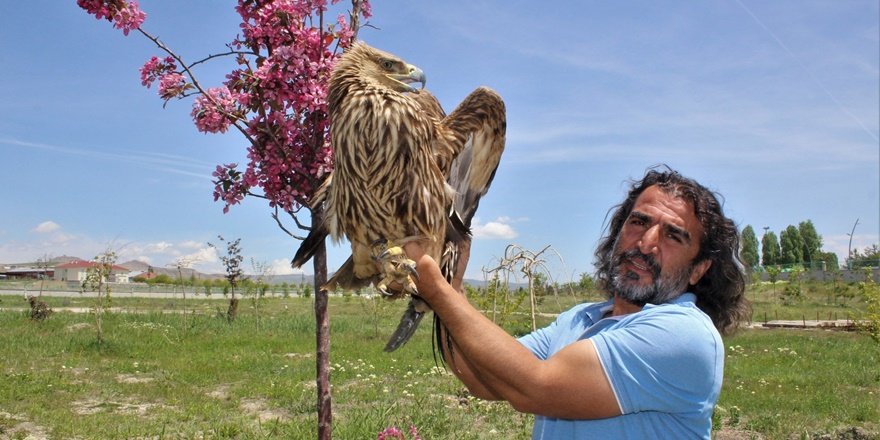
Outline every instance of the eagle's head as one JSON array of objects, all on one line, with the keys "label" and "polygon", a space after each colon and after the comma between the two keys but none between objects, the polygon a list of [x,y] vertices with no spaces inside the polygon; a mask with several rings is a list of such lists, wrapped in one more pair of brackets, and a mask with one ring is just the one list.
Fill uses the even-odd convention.
[{"label": "eagle's head", "polygon": [[351,75],[363,81],[399,92],[415,92],[419,90],[409,84],[420,83],[423,89],[426,81],[424,72],[417,67],[407,63],[394,55],[374,48],[362,42],[356,42],[341,56],[334,69],[333,76],[338,78],[347,77]]}]

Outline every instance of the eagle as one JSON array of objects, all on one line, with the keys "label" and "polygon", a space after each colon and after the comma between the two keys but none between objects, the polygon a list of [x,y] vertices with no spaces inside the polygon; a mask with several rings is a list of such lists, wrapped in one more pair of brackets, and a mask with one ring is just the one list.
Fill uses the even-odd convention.
[{"label": "eagle", "polygon": [[[346,237],[351,245],[351,255],[321,289],[358,289],[372,284],[384,295],[393,299],[409,296],[411,300],[384,351],[395,351],[411,337],[429,307],[418,295],[413,278],[417,276],[414,263],[402,252],[402,245],[411,240],[420,240],[427,254],[438,262],[447,280],[461,282],[470,247],[470,225],[480,201],[486,193],[493,179],[505,145],[506,113],[504,102],[496,92],[486,87],[479,87],[469,94],[450,115],[446,114],[436,97],[424,88],[426,79],[422,70],[393,55],[357,41],[340,57],[331,74],[327,97],[334,168],[312,197],[311,207],[323,207],[323,215],[301,244],[292,262],[294,268],[304,264],[328,235],[337,243]],[[435,330],[441,324],[435,316]]]}]

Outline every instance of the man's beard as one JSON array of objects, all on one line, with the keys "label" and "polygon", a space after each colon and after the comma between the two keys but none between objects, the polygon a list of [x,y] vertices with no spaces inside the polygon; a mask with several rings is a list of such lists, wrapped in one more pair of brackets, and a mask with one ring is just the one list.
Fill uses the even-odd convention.
[{"label": "man's beard", "polygon": [[[610,285],[611,289],[615,295],[637,305],[665,303],[683,293],[689,283],[690,274],[694,266],[691,264],[673,273],[662,275],[661,268],[652,255],[644,255],[637,249],[631,249],[625,252],[614,254],[611,270],[613,274]],[[646,285],[635,284],[640,280],[640,274],[629,270],[621,274],[621,266],[627,259],[638,258],[651,274],[651,283]]]}]

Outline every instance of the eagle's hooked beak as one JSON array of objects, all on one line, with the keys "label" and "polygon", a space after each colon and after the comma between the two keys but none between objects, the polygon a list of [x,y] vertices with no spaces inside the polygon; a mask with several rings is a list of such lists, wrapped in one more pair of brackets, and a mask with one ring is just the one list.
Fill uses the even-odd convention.
[{"label": "eagle's hooked beak", "polygon": [[[413,92],[417,92],[421,89],[424,89],[426,82],[426,77],[423,71],[417,67],[412,65],[407,65],[408,74],[388,74],[387,77],[401,84],[406,91]],[[421,85],[420,89],[416,89],[408,84],[419,82]]]}]

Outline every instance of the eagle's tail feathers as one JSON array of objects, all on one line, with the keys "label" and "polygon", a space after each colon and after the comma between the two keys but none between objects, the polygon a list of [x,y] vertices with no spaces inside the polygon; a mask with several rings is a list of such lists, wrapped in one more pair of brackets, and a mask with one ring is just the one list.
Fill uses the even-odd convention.
[{"label": "eagle's tail feathers", "polygon": [[321,224],[312,229],[310,232],[300,245],[291,263],[292,268],[299,268],[309,260],[314,254],[321,243],[323,243],[328,234]]},{"label": "eagle's tail feathers", "polygon": [[392,352],[404,345],[410,339],[417,329],[419,324],[426,312],[417,310],[415,303],[417,299],[413,298],[409,303],[396,329],[390,338],[384,349],[385,352]]}]

